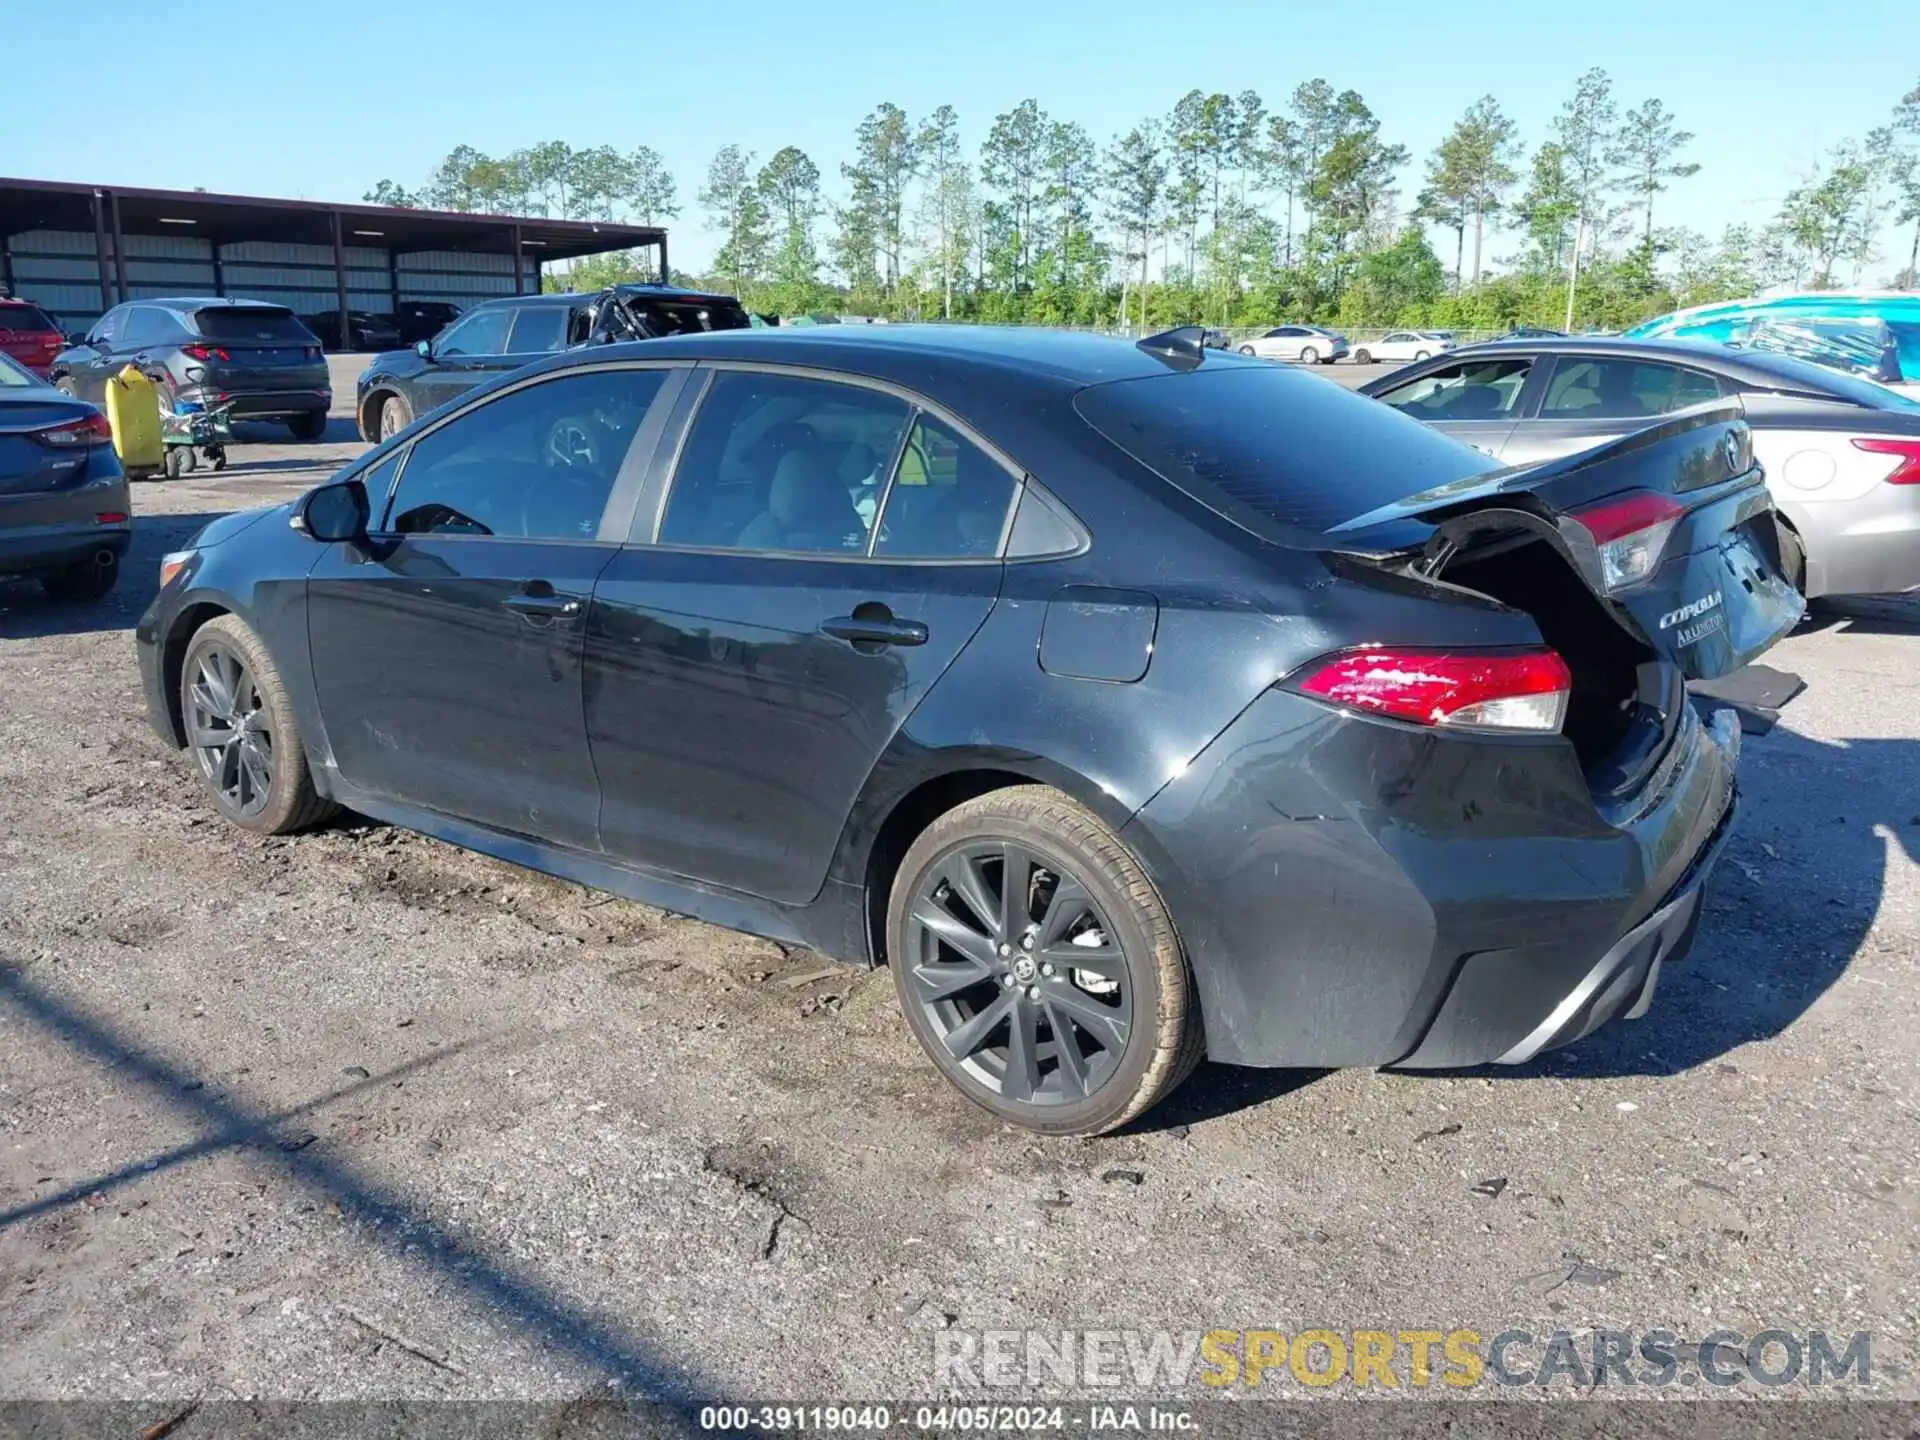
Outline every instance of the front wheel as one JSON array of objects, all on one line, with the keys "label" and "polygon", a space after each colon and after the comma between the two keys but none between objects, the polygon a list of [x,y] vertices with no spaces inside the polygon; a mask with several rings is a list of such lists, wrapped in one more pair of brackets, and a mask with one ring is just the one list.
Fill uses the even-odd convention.
[{"label": "front wheel", "polygon": [[236,826],[259,834],[280,835],[306,828],[328,817],[337,807],[315,791],[293,708],[272,658],[255,632],[235,616],[222,615],[204,624],[189,641],[179,680],[179,697],[187,740],[208,794],[221,816]]},{"label": "front wheel", "polygon": [[378,439],[383,441],[398,433],[411,423],[413,417],[410,407],[405,399],[397,395],[389,395],[382,400],[378,414]]},{"label": "front wheel", "polygon": [[1238,352],[1241,356],[1252,357],[1256,355],[1256,349],[1251,345],[1241,345]]},{"label": "front wheel", "polygon": [[294,417],[286,422],[294,440],[304,442],[318,441],[324,434],[328,423],[327,411],[313,411]]},{"label": "front wheel", "polygon": [[915,1036],[944,1077],[977,1105],[1004,1120],[1047,1134],[1080,1135],[1110,1131],[1149,1109],[1183,1081],[1202,1057],[1203,1037],[1196,992],[1166,908],[1136,859],[1096,816],[1060,792],[1037,785],[990,792],[939,817],[910,848],[891,887],[887,932],[891,967],[900,1003]]},{"label": "front wheel", "polygon": [[1354,363],[1360,365],[1369,365],[1373,363],[1371,353],[1365,349],[1359,349],[1354,353],[1353,358]]}]

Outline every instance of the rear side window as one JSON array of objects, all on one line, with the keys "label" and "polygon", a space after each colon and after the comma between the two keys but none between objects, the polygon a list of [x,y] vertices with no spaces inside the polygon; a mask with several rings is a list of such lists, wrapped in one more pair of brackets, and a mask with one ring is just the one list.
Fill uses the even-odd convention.
[{"label": "rear side window", "polygon": [[804,377],[741,371],[717,373],[691,428],[676,471],[659,537],[662,544],[716,548],[861,555],[865,553],[888,475],[908,424],[912,407],[896,397],[867,388]]},{"label": "rear side window", "polygon": [[938,420],[922,412],[910,430],[884,504],[873,554],[905,558],[978,558],[996,555],[1016,485],[1013,476],[976,446]]},{"label": "rear side window", "polygon": [[58,332],[58,328],[44,312],[32,305],[0,305],[0,333],[38,333],[50,331]]},{"label": "rear side window", "polygon": [[202,337],[221,342],[255,342],[309,345],[316,343],[316,339],[290,310],[274,307],[235,307],[205,308],[194,313],[194,327]]},{"label": "rear side window", "polygon": [[128,344],[149,344],[173,338],[180,328],[169,313],[150,306],[136,306],[128,311],[121,339]]},{"label": "rear side window", "polygon": [[1114,444],[1176,487],[1253,533],[1290,544],[1307,543],[1333,525],[1438,485],[1499,468],[1491,458],[1333,382],[1283,367],[1246,364],[1213,367],[1204,364],[1196,370],[1092,386],[1080,392],[1073,403],[1084,420]]},{"label": "rear side window", "polygon": [[1557,364],[1540,412],[1540,419],[1588,419],[1601,420],[1651,418],[1720,398],[1718,383],[1710,376],[1677,366],[1620,359],[1561,359]]},{"label": "rear side window", "polygon": [[516,354],[545,353],[561,349],[566,344],[568,309],[562,306],[544,305],[517,309],[505,353]]},{"label": "rear side window", "polygon": [[1404,385],[1383,392],[1378,398],[1391,407],[1425,422],[1505,419],[1514,413],[1534,362],[1529,356],[1465,361],[1442,367]]}]

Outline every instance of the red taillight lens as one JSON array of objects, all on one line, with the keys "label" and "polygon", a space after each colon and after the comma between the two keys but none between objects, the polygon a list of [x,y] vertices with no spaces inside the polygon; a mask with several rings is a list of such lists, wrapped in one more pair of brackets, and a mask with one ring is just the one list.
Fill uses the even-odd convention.
[{"label": "red taillight lens", "polygon": [[125,512],[97,512],[95,516],[96,523],[103,524],[122,524],[127,522],[129,517]]},{"label": "red taillight lens", "polygon": [[193,359],[204,363],[210,360],[229,362],[231,357],[228,351],[222,347],[197,344],[189,344],[181,347],[184,354]]},{"label": "red taillight lens", "polygon": [[1920,484],[1920,440],[1875,438],[1860,437],[1852,439],[1852,444],[1858,449],[1872,453],[1900,457],[1900,462],[1885,479],[1886,484]]},{"label": "red taillight lens", "polygon": [[87,447],[112,443],[112,432],[106,415],[96,412],[78,420],[35,432],[32,437],[44,445],[61,449]]},{"label": "red taillight lens", "polygon": [[1557,732],[1565,715],[1572,679],[1563,659],[1551,650],[1467,654],[1410,650],[1371,649],[1346,652],[1315,664],[1296,685],[1303,692],[1344,707],[1424,725],[1477,730],[1542,733]]},{"label": "red taillight lens", "polygon": [[1574,513],[1574,518],[1592,535],[1600,555],[1603,583],[1610,592],[1644,579],[1655,569],[1674,527],[1686,513],[1686,507],[1672,495],[1651,491],[1635,491],[1621,495]]},{"label": "red taillight lens", "polygon": [[309,360],[318,360],[322,358],[323,352],[320,347],[306,347],[304,351],[305,358]]}]

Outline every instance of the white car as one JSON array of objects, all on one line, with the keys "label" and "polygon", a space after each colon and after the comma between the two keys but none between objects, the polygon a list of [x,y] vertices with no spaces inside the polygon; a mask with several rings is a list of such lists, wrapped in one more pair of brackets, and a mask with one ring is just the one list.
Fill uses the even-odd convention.
[{"label": "white car", "polygon": [[1353,350],[1354,364],[1367,364],[1377,362],[1402,363],[1427,359],[1433,355],[1454,349],[1456,343],[1448,333],[1434,331],[1400,330],[1390,333],[1378,342],[1367,342],[1356,345]]},{"label": "white car", "polygon": [[1303,363],[1330,363],[1347,355],[1349,347],[1346,337],[1325,328],[1306,325],[1287,325],[1274,328],[1262,335],[1241,343],[1237,348],[1241,355]]}]

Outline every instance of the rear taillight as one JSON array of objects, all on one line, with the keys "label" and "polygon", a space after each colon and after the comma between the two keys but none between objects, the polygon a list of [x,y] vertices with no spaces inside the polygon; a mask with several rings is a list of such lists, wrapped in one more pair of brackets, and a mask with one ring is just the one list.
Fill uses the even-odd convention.
[{"label": "rear taillight", "polygon": [[1854,447],[1867,452],[1898,457],[1900,462],[1885,478],[1885,484],[1920,484],[1920,439],[1897,439],[1857,437],[1852,440]]},{"label": "rear taillight", "polygon": [[310,361],[320,360],[323,356],[323,350],[319,347],[315,346],[313,347],[305,347],[304,352],[304,357]]},{"label": "rear taillight", "polygon": [[1671,495],[1649,491],[1628,493],[1576,512],[1574,518],[1590,533],[1599,551],[1604,588],[1612,592],[1646,578],[1656,568],[1671,532],[1686,513],[1686,507]]},{"label": "rear taillight", "polygon": [[112,443],[112,432],[106,415],[96,412],[78,420],[33,432],[33,438],[42,444],[57,449],[81,448]]},{"label": "rear taillight", "polygon": [[181,347],[184,355],[201,362],[213,361],[226,362],[231,360],[231,354],[223,347],[198,344],[188,344]]},{"label": "rear taillight", "polygon": [[1315,663],[1294,687],[1335,705],[1423,725],[1481,731],[1539,733],[1557,733],[1566,713],[1572,676],[1563,660],[1551,650],[1469,653],[1384,649],[1349,651]]}]

